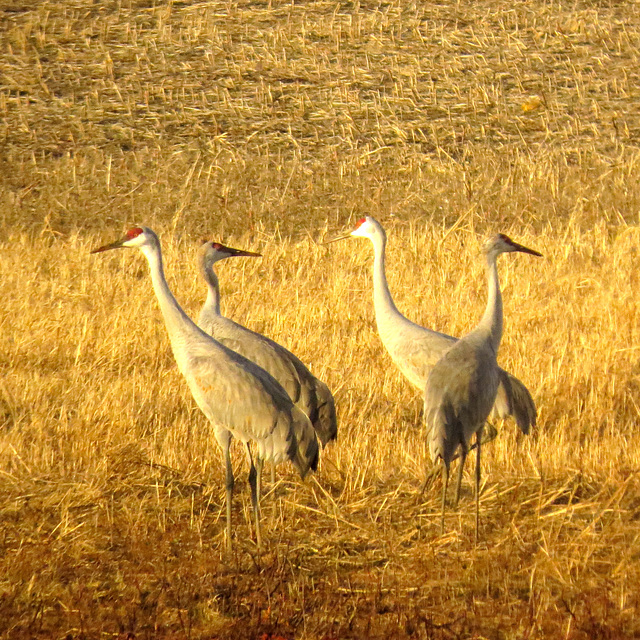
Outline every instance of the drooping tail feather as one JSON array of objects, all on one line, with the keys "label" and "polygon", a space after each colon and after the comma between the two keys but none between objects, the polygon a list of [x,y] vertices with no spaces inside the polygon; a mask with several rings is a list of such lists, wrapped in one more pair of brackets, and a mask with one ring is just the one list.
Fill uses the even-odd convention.
[{"label": "drooping tail feather", "polygon": [[315,389],[317,400],[317,410],[312,421],[317,435],[321,442],[323,447],[329,442],[336,439],[338,429],[335,402],[331,392],[325,383],[320,380],[316,379]]},{"label": "drooping tail feather", "polygon": [[427,442],[431,459],[435,465],[440,458],[448,469],[459,445],[463,441],[462,434],[462,425],[450,409],[449,405],[443,404],[429,407],[425,401],[425,422]]},{"label": "drooping tail feather", "polygon": [[264,461],[272,461],[275,465],[288,460],[295,461],[297,453],[298,444],[295,432],[291,427],[291,423],[287,415],[283,413],[278,418],[277,422],[272,430],[264,437],[256,438],[255,442],[257,449],[257,456]]},{"label": "drooping tail feather", "polygon": [[492,413],[492,417],[498,417],[504,419],[509,416],[514,417],[518,426],[524,435],[528,435],[531,428],[536,425],[537,413],[535,403],[530,393],[524,384],[514,376],[507,372],[501,369],[500,372],[500,384]]},{"label": "drooping tail feather", "polygon": [[319,447],[315,431],[308,417],[295,405],[292,409],[293,430],[295,435],[296,443],[295,451],[291,459],[303,479],[304,479],[309,470],[315,471],[317,469],[319,457]]}]

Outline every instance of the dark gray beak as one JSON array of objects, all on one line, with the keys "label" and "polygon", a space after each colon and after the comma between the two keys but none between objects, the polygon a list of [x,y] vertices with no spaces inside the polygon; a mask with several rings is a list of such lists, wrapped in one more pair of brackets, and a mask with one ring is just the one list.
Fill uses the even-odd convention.
[{"label": "dark gray beak", "polygon": [[511,241],[511,245],[513,246],[514,250],[520,252],[529,254],[538,257],[542,257],[541,253],[535,250],[531,249],[513,241]]},{"label": "dark gray beak", "polygon": [[222,245],[222,250],[226,252],[231,256],[259,257],[263,256],[260,253],[237,249],[230,247]]},{"label": "dark gray beak", "polygon": [[351,232],[347,232],[349,233],[344,234],[332,239],[328,240],[325,241],[320,244],[324,245],[327,245],[347,238],[351,237]]},{"label": "dark gray beak", "polygon": [[90,251],[91,254],[93,254],[119,248],[123,248],[124,242],[130,238],[126,236],[114,242],[97,248]]}]

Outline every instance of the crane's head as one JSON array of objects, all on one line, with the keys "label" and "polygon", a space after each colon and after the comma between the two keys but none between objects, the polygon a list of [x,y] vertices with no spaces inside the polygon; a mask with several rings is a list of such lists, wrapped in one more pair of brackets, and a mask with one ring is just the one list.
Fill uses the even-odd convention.
[{"label": "crane's head", "polygon": [[349,232],[325,242],[324,244],[328,244],[350,237],[366,237],[372,239],[378,235],[384,235],[384,231],[379,223],[373,218],[373,217],[367,216],[359,220],[354,228]]},{"label": "crane's head", "polygon": [[500,233],[494,235],[486,241],[483,247],[483,253],[488,257],[497,257],[498,254],[509,252],[521,252],[540,257],[543,255],[537,251],[528,248],[516,242],[504,234]]},{"label": "crane's head", "polygon": [[219,261],[231,257],[261,257],[260,253],[237,249],[229,247],[217,242],[208,241],[204,240],[200,250],[200,255],[203,263],[210,266]]},{"label": "crane's head", "polygon": [[142,248],[149,245],[158,243],[157,237],[153,231],[146,227],[134,227],[129,229],[121,239],[106,245],[104,245],[93,250],[89,253],[98,253],[114,249],[130,247],[137,248]]}]

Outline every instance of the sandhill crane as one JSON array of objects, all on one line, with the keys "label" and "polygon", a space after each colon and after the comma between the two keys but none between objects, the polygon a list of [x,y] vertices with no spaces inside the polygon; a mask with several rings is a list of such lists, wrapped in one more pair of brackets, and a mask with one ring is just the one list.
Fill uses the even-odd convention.
[{"label": "sandhill crane", "polygon": [[[177,365],[184,377],[197,404],[213,426],[216,439],[222,448],[226,473],[226,525],[227,547],[231,550],[231,504],[234,481],[230,455],[230,444],[233,435],[244,443],[250,466],[249,478],[257,544],[261,548],[261,537],[259,517],[259,497],[251,444],[255,444],[258,458],[276,463],[290,459],[304,479],[308,471],[317,467],[319,449],[313,428],[307,416],[295,406],[279,383],[269,374],[252,362],[216,341],[196,325],[181,308],[169,288],[164,275],[160,242],[154,232],[146,227],[136,227],[128,230],[122,239],[95,249],[92,253],[127,247],[139,248],[149,263],[153,288],[164,319]],[[296,432],[306,434],[304,438],[296,438]]]},{"label": "sandhill crane", "polygon": [[[456,338],[421,326],[411,321],[399,312],[391,296],[386,278],[385,265],[386,234],[379,222],[368,215],[360,220],[351,232],[328,241],[326,244],[350,237],[366,237],[372,242],[374,250],[373,288],[375,315],[378,332],[383,344],[396,365],[411,384],[423,392],[428,377],[434,365],[447,350],[456,342]],[[531,426],[535,426],[536,418],[536,408],[530,393],[522,382],[504,370],[498,369],[500,384],[493,411],[494,415],[503,418],[512,415],[523,433],[528,434]]]},{"label": "sandhill crane", "polygon": [[444,517],[450,461],[459,446],[461,453],[455,500],[457,506],[464,464],[472,435],[476,433],[476,464],[475,475],[476,505],[475,522],[476,540],[478,532],[481,439],[483,427],[493,407],[500,382],[500,369],[497,364],[497,355],[502,335],[503,325],[502,300],[497,271],[497,257],[504,252],[521,252],[536,256],[542,254],[515,242],[505,235],[497,234],[486,242],[483,249],[486,261],[488,282],[488,299],[485,311],[477,327],[455,343],[436,363],[428,377],[425,389],[424,415],[430,454],[434,464],[439,458],[442,463],[442,492],[441,531],[444,532]]},{"label": "sandhill crane", "polygon": [[201,328],[221,343],[244,356],[264,369],[274,377],[288,393],[294,404],[307,414],[323,446],[337,437],[337,422],[334,398],[326,384],[314,376],[304,364],[292,353],[276,342],[235,322],[221,314],[219,284],[218,279],[213,267],[216,262],[235,256],[259,256],[260,254],[228,247],[216,242],[203,242],[199,255],[200,270],[208,286],[208,294],[204,305],[201,310],[198,323]]}]

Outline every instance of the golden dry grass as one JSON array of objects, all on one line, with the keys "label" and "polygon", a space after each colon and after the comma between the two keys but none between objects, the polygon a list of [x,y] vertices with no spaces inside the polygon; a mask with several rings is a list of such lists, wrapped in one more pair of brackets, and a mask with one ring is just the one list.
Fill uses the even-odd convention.
[{"label": "golden dry grass", "polygon": [[[4,2],[0,25],[0,296],[0,638],[12,638],[502,638],[617,638],[639,636],[640,520],[638,230],[640,11],[630,4],[474,3],[266,3],[32,2]],[[259,556],[251,540],[245,462],[237,451],[236,554],[223,558],[223,477],[218,450],[174,365],[143,258],[130,251],[91,257],[87,251],[134,223],[149,224],[161,235],[170,285],[188,312],[195,315],[204,296],[194,265],[196,241],[202,234],[263,252],[262,258],[220,265],[225,313],[291,347],[335,391],[340,419],[340,440],[326,450],[317,476],[302,484],[288,468],[263,504],[267,553]],[[539,407],[539,425],[530,438],[518,438],[511,423],[484,449],[481,542],[474,547],[471,480],[465,482],[460,510],[447,516],[448,535],[438,536],[439,487],[417,500],[426,469],[419,397],[393,368],[375,333],[371,296],[371,248],[361,239],[323,247],[314,242],[365,213],[375,215],[389,230],[389,281],[400,310],[421,323],[459,336],[475,324],[486,299],[478,236],[498,229],[545,253],[544,260],[508,255],[499,263],[507,315],[500,361],[529,386]]]}]

